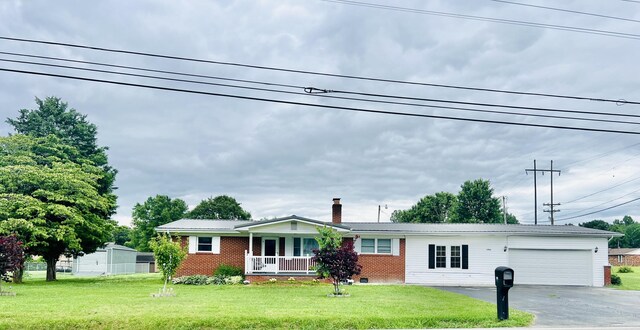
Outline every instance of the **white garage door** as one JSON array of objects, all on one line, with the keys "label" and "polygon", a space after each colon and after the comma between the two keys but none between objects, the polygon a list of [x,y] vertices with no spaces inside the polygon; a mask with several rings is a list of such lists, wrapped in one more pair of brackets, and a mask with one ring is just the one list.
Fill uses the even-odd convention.
[{"label": "white garage door", "polygon": [[586,250],[545,250],[523,249],[509,249],[509,267],[514,268],[514,283],[519,284],[560,285],[577,285],[592,286],[592,260],[590,251]]}]

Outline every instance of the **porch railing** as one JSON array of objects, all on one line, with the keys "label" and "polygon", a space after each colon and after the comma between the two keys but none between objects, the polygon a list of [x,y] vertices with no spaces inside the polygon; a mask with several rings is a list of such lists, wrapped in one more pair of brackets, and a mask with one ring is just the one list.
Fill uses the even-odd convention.
[{"label": "porch railing", "polygon": [[312,260],[312,256],[251,256],[245,253],[245,270],[247,274],[269,274],[288,273],[311,274],[315,272],[312,268],[316,265]]}]

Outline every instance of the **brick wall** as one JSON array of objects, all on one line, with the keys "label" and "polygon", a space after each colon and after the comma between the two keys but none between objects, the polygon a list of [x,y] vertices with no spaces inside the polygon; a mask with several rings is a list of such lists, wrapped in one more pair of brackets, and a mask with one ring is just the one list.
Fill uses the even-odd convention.
[{"label": "brick wall", "polygon": [[624,266],[622,265],[631,266],[640,266],[640,255],[623,255],[622,258],[622,262],[618,262],[618,256],[616,255],[610,255],[609,258],[609,263],[614,266]]},{"label": "brick wall", "polygon": [[362,254],[359,255],[359,264],[362,265],[362,270],[360,275],[353,278],[357,283],[362,277],[367,278],[369,283],[404,283],[405,279],[405,239],[400,239],[400,256],[384,255]]},{"label": "brick wall", "polygon": [[607,265],[605,266],[604,267],[604,285],[606,286],[611,285],[611,266]]},{"label": "brick wall", "polygon": [[[202,253],[188,254],[186,258],[177,271],[176,276],[198,275],[197,274],[212,276],[215,269],[221,264],[236,266],[244,269],[244,251],[249,249],[248,237],[221,237],[220,242],[220,254]],[[260,240],[256,239],[258,243],[256,247],[256,240],[254,237],[254,254],[260,255]],[[188,236],[183,236],[180,238],[182,246],[188,246]]]}]

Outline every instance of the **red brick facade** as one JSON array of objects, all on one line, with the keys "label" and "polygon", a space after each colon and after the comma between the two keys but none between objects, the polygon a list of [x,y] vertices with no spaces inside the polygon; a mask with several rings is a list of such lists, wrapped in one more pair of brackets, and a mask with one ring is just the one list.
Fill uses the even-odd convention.
[{"label": "red brick facade", "polygon": [[[220,239],[220,254],[202,253],[188,254],[186,258],[178,269],[176,276],[184,276],[201,274],[211,276],[216,268],[222,264],[230,265],[244,268],[244,255],[245,251],[249,250],[248,237],[228,237],[222,236]],[[400,256],[382,255],[371,255],[369,254],[359,255],[359,263],[363,266],[361,274],[353,279],[357,282],[362,277],[367,278],[369,282],[376,283],[404,283],[405,277],[405,239],[400,239]],[[253,281],[263,281],[274,277],[278,277],[279,280],[287,280],[291,275],[281,277],[272,275],[253,275],[247,277]],[[254,237],[253,245],[254,255],[258,256],[261,255],[261,237]],[[181,236],[180,240],[183,247],[188,246],[188,236]],[[310,280],[316,276],[294,275],[293,277],[301,280],[305,278]],[[284,255],[284,238],[280,238],[280,255]],[[352,239],[346,238],[345,242]]]},{"label": "red brick facade", "polygon": [[[223,237],[220,238],[220,254],[202,253],[188,254],[186,258],[178,269],[176,276],[198,275],[197,274],[212,276],[215,269],[222,264],[235,266],[244,268],[244,252],[249,249],[248,237]],[[260,255],[260,238],[254,238],[254,254]],[[188,246],[188,236],[181,236],[181,243],[183,247]]]},{"label": "red brick facade", "polygon": [[640,266],[640,255],[623,255],[619,256],[621,257],[620,259],[618,255],[609,255],[609,263],[614,266],[624,266],[622,265],[631,266]]},{"label": "red brick facade", "polygon": [[385,255],[363,254],[359,254],[359,264],[362,265],[362,270],[360,275],[355,277],[354,279],[357,283],[362,278],[367,278],[369,283],[405,283],[405,239],[400,239],[400,256]]}]

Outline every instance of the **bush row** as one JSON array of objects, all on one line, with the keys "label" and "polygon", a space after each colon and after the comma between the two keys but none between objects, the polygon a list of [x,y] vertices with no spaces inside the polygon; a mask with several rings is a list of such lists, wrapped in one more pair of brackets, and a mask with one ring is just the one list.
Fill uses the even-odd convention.
[{"label": "bush row", "polygon": [[243,280],[242,276],[226,276],[216,275],[211,277],[204,275],[193,275],[189,276],[184,276],[175,278],[172,280],[173,284],[198,285],[225,285],[242,284]]}]

